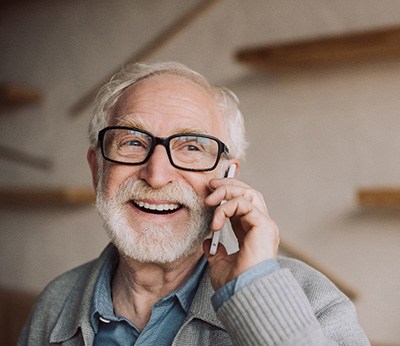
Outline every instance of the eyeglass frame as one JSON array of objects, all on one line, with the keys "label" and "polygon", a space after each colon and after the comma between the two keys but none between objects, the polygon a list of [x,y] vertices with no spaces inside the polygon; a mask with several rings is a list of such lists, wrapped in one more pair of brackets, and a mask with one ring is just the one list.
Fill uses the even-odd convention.
[{"label": "eyeglass frame", "polygon": [[[158,137],[145,130],[133,127],[121,126],[108,126],[99,131],[98,136],[98,145],[100,148],[103,158],[108,161],[119,164],[136,166],[137,165],[141,165],[147,162],[151,157],[157,145],[162,145],[166,149],[167,155],[172,166],[185,171],[202,172],[211,171],[216,168],[223,153],[228,158],[229,154],[229,150],[225,143],[216,137],[210,135],[193,133],[177,133],[167,137]],[[170,141],[175,138],[182,136],[194,136],[211,139],[217,142],[218,146],[218,153],[214,165],[210,168],[203,169],[187,168],[176,165],[173,160],[170,150]],[[104,137],[106,132],[110,130],[119,130],[117,129],[126,130],[138,131],[145,134],[151,138],[151,146],[147,155],[141,162],[134,163],[130,162],[123,162],[112,159],[106,156],[104,148]]]}]

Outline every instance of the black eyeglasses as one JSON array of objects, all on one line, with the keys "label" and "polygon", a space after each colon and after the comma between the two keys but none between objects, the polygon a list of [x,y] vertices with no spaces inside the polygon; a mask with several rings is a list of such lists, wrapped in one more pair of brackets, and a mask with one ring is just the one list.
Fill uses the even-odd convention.
[{"label": "black eyeglasses", "polygon": [[143,164],[148,161],[157,145],[163,145],[166,149],[171,164],[176,168],[189,171],[209,171],[215,169],[219,161],[222,153],[228,158],[229,150],[225,144],[217,138],[207,135],[199,134],[183,133],[175,134],[165,138],[157,137],[146,131],[140,129],[121,126],[104,127],[98,134],[99,145],[104,159],[116,163],[130,165],[138,165]]}]

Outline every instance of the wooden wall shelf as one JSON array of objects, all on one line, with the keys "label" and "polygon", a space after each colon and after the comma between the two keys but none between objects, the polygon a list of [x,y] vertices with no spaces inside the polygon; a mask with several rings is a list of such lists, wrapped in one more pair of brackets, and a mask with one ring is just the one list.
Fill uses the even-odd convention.
[{"label": "wooden wall shelf", "polygon": [[274,70],[285,69],[318,67],[335,65],[347,63],[357,63],[379,59],[388,58],[400,58],[400,27],[391,27],[377,30],[353,33],[292,42],[274,44],[249,48],[240,49],[236,54],[236,59],[240,62],[248,64],[255,68]]},{"label": "wooden wall shelf", "polygon": [[20,206],[22,207],[27,206],[31,207],[40,206],[76,206],[89,205],[95,203],[95,195],[93,189],[72,187],[56,188],[19,187],[0,187],[0,206]]},{"label": "wooden wall shelf", "polygon": [[357,199],[360,206],[367,207],[379,207],[396,208],[400,208],[400,187],[396,188],[392,187],[378,187],[374,188],[360,188],[357,192]]},{"label": "wooden wall shelf", "polygon": [[[122,66],[137,62],[145,62],[153,56],[156,52],[170,41],[178,34],[188,27],[189,25],[219,2],[221,0],[202,0],[185,14],[180,17],[153,39],[149,41],[146,45],[137,52],[136,52],[123,63]],[[115,70],[107,75],[96,85],[85,94],[71,107],[70,112],[72,116],[76,116],[79,114],[94,101],[97,93],[100,88],[111,79],[112,76],[121,70],[121,63]]]},{"label": "wooden wall shelf", "polygon": [[0,143],[0,159],[4,159],[10,161],[19,163],[36,168],[45,170],[49,170],[52,166],[52,162],[48,159],[44,157],[41,157],[24,152],[18,149],[13,148],[5,146]]},{"label": "wooden wall shelf", "polygon": [[0,83],[0,107],[5,108],[18,106],[37,103],[42,100],[43,96],[41,92],[34,88],[13,83]]}]

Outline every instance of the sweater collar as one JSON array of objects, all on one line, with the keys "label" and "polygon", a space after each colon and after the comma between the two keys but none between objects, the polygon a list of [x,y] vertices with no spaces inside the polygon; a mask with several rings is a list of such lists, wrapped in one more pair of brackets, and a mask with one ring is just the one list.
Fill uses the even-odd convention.
[{"label": "sweater collar", "polygon": [[208,264],[201,280],[190,308],[189,311],[187,321],[191,319],[196,318],[204,321],[219,328],[224,329],[222,324],[217,317],[217,316],[211,302],[211,297],[215,292],[211,284],[210,279],[210,269]]},{"label": "sweater collar", "polygon": [[77,273],[80,277],[74,288],[70,290],[70,293],[63,305],[60,315],[50,335],[50,342],[57,343],[63,342],[78,336],[80,330],[84,340],[85,344],[93,344],[94,332],[91,325],[90,316],[92,297],[97,279],[101,269],[106,259],[113,254],[113,245],[109,244],[103,251],[98,259],[88,263],[81,268],[84,273]]},{"label": "sweater collar", "polygon": [[[60,343],[76,337],[80,329],[82,334],[85,344],[92,344],[94,336],[94,331],[91,322],[92,300],[99,274],[104,264],[113,254],[115,247],[110,243],[104,250],[98,259],[88,263],[82,267],[82,271],[85,271],[89,275],[81,275],[75,287],[71,291],[63,306],[62,310],[50,336],[50,341],[56,343]],[[215,326],[224,329],[221,323],[218,319],[211,303],[211,297],[214,293],[209,277],[209,267],[207,266],[189,309],[186,323],[193,319],[198,319]]]}]

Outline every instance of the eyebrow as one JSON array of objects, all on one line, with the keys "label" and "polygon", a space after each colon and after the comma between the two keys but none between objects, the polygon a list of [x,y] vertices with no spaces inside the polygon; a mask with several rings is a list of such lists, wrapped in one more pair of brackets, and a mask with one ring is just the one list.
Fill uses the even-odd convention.
[{"label": "eyebrow", "polygon": [[144,130],[149,131],[149,127],[139,118],[134,119],[128,118],[129,119],[123,118],[117,118],[117,125],[120,126],[132,127]]},{"label": "eyebrow", "polygon": [[[117,119],[117,126],[123,126],[136,128],[140,130],[144,130],[149,132],[152,133],[150,130],[149,126],[147,125],[139,118],[132,119],[132,118],[121,118]],[[179,128],[172,134],[198,134],[196,135],[208,134],[206,130],[202,128]]]},{"label": "eyebrow", "polygon": [[207,131],[203,130],[205,129],[197,128],[179,128],[181,129],[177,129],[176,133],[185,134],[199,134],[197,135],[207,134]]}]

